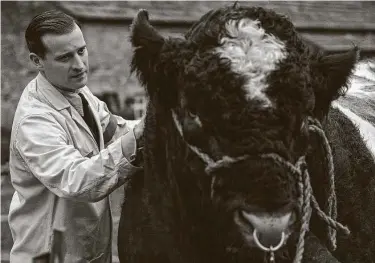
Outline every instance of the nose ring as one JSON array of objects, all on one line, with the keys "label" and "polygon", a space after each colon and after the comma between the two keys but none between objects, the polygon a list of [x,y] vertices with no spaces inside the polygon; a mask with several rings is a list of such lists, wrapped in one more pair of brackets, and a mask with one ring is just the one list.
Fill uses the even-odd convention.
[{"label": "nose ring", "polygon": [[275,257],[274,252],[281,248],[285,240],[285,234],[286,233],[282,232],[281,237],[281,239],[278,245],[274,247],[272,245],[268,248],[261,244],[258,238],[256,228],[253,233],[254,240],[257,246],[264,251],[270,253],[270,262],[273,263],[275,262]]},{"label": "nose ring", "polygon": [[281,248],[281,247],[284,243],[285,239],[285,235],[286,236],[284,232],[282,232],[280,241],[278,245],[274,247],[271,245],[270,247],[266,247],[262,244],[261,243],[258,238],[257,232],[256,228],[253,233],[254,240],[257,246],[261,249],[266,252],[272,252],[276,251]]}]

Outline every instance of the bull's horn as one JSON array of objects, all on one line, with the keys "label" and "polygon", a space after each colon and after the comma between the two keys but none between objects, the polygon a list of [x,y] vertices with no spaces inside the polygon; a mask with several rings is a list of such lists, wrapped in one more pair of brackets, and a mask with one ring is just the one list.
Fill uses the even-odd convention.
[{"label": "bull's horn", "polygon": [[146,47],[152,49],[150,50],[160,47],[164,43],[164,39],[149,22],[149,15],[147,10],[142,9],[138,11],[138,12],[132,23],[131,28],[131,40],[133,47]]}]

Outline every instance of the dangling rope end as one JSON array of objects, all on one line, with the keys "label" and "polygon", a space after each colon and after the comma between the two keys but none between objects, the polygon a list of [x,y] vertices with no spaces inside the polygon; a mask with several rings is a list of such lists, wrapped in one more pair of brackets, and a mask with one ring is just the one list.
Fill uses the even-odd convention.
[{"label": "dangling rope end", "polygon": [[351,233],[350,229],[346,226],[344,226],[340,224],[341,226],[340,227],[342,231],[345,235],[351,235]]}]

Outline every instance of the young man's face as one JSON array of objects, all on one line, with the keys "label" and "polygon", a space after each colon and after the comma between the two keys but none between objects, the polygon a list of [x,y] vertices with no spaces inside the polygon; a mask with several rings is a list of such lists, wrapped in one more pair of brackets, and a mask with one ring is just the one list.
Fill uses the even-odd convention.
[{"label": "young man's face", "polygon": [[89,66],[88,63],[88,55],[84,38],[82,32],[78,26],[76,25],[75,29],[70,33],[62,35],[47,34],[41,38],[46,48],[46,53],[44,59],[41,59],[41,71],[50,83],[59,88],[67,90],[76,90],[86,85],[88,77]]}]

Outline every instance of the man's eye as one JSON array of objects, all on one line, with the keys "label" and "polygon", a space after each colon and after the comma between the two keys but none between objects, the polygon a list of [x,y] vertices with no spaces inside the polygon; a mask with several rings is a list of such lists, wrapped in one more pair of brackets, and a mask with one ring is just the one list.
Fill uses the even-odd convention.
[{"label": "man's eye", "polygon": [[83,55],[85,53],[85,49],[87,48],[83,48],[79,50],[78,49],[78,54]]},{"label": "man's eye", "polygon": [[59,56],[58,61],[65,62],[69,60],[69,56],[62,56],[64,57],[60,57]]}]

